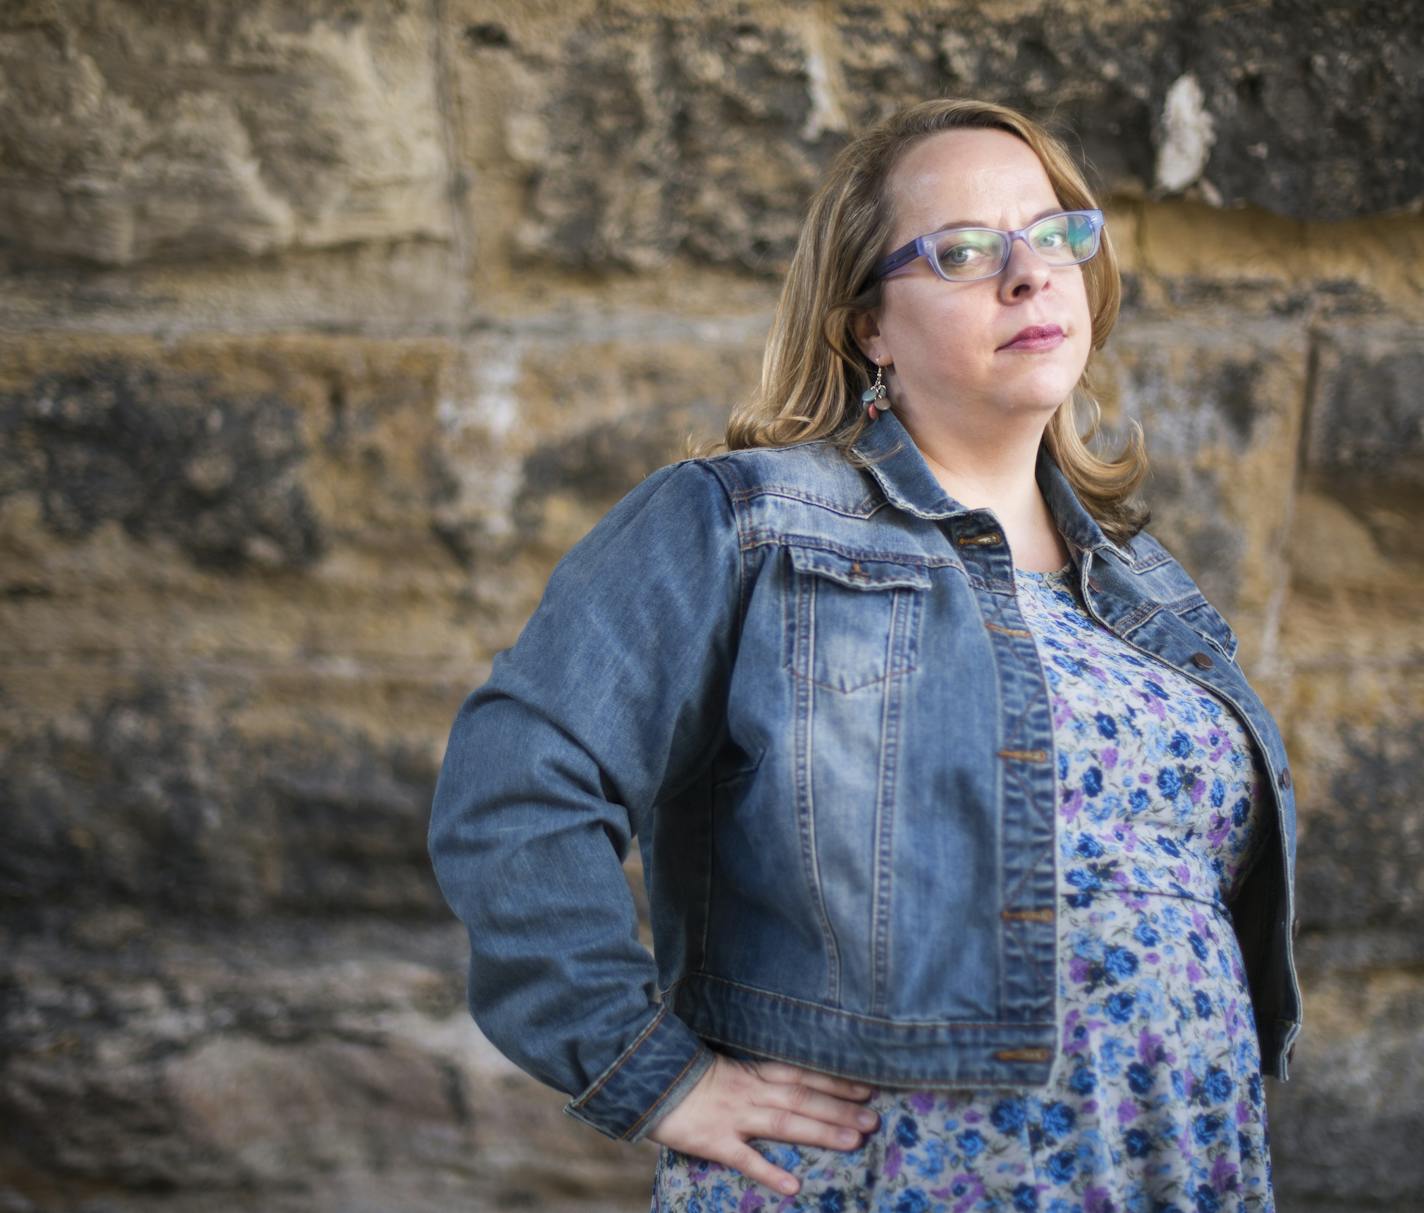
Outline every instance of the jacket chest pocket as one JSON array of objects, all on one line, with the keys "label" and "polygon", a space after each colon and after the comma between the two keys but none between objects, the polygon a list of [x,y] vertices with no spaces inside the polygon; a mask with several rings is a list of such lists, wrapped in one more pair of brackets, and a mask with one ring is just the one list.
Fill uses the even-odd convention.
[{"label": "jacket chest pocket", "polygon": [[1194,594],[1183,600],[1168,604],[1168,608],[1199,634],[1216,646],[1229,661],[1234,661],[1238,645],[1237,637],[1221,615],[1201,594]]},{"label": "jacket chest pocket", "polygon": [[784,611],[784,664],[793,676],[835,693],[850,694],[915,671],[918,654],[920,622],[931,581],[924,565],[879,557],[854,557],[821,549],[789,545],[790,571]]}]

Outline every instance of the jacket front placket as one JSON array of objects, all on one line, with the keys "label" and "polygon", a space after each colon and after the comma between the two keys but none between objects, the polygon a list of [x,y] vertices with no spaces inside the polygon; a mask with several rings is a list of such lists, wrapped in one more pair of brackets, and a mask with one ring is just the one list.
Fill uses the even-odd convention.
[{"label": "jacket front placket", "polygon": [[1000,1050],[994,1060],[1042,1067],[1052,1061],[1057,1019],[1057,932],[1056,760],[1049,693],[1037,647],[1021,613],[1015,589],[1013,559],[1002,526],[992,510],[967,508],[946,494],[898,420],[882,414],[856,447],[873,462],[869,468],[891,505],[935,525],[955,553],[976,598],[992,652],[1000,713],[996,755],[1001,866],[999,947],[1002,960],[999,1004],[1004,1021],[1038,1029],[1039,1044]]}]

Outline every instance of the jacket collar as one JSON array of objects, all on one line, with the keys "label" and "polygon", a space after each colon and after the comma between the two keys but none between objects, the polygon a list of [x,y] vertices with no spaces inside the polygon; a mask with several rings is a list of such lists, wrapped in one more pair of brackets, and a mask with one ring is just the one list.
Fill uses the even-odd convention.
[{"label": "jacket collar", "polygon": [[[925,519],[944,519],[975,512],[946,494],[905,427],[892,411],[884,411],[859,437],[851,448],[871,462],[867,468],[891,505]],[[1050,454],[1046,442],[1039,445],[1035,476],[1059,531],[1074,550],[1074,554],[1107,548],[1121,555],[1121,551],[1106,536],[1095,518],[1080,502],[1069,481]]]}]

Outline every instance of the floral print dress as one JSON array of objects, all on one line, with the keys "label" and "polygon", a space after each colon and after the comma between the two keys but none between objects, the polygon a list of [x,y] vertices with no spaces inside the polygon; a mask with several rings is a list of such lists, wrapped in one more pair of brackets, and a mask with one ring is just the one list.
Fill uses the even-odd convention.
[{"label": "floral print dress", "polygon": [[654,1180],[653,1213],[852,1213],[968,1213],[987,1210],[1056,1213],[1257,1213],[1274,1208],[1258,1045],[1243,968],[1227,905],[1270,831],[1263,820],[1264,788],[1248,735],[1233,711],[1213,693],[1095,624],[1081,602],[1072,563],[1057,572],[1015,572],[1020,608],[1035,637],[1049,686],[1057,760],[1061,1044],[1048,1085],[1033,1092],[878,1089],[868,1102],[881,1118],[859,1148],[848,1151],[755,1139],[750,1144],[801,1181],[799,1193],[785,1197],[725,1166],[662,1147]]}]

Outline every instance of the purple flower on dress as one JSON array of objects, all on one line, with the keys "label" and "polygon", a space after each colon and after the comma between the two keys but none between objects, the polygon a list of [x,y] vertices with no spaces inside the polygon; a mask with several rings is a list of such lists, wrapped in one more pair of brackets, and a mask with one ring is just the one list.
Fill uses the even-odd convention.
[{"label": "purple flower on dress", "polygon": [[1084,1213],[1113,1213],[1114,1206],[1109,1193],[1105,1187],[1093,1186],[1086,1189],[1083,1194],[1083,1205]]},{"label": "purple flower on dress", "polygon": [[1223,1154],[1217,1157],[1211,1172],[1211,1182],[1215,1191],[1219,1193],[1233,1190],[1237,1185],[1238,1167],[1231,1161],[1227,1155]]}]

